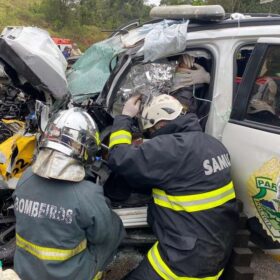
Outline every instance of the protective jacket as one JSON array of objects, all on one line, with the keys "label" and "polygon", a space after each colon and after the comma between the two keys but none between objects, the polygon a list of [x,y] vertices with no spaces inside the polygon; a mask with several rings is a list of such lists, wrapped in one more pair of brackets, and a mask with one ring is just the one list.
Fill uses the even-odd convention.
[{"label": "protective jacket", "polygon": [[122,175],[136,188],[152,189],[153,200],[148,209],[148,220],[158,240],[149,252],[147,257],[150,265],[162,279],[168,280],[175,279],[202,279],[213,280],[219,278],[230,254],[238,220],[238,213],[233,185],[230,174],[230,161],[228,151],[218,140],[202,132],[195,114],[188,114],[178,118],[159,130],[153,138],[137,147],[131,146],[131,131],[132,121],[130,117],[121,115],[115,118],[110,139],[110,145],[109,164],[113,171]]},{"label": "protective jacket", "polygon": [[16,218],[16,250],[14,260],[14,268],[22,280],[35,280],[70,279],[92,280],[98,271],[102,270],[111,260],[124,235],[124,231],[121,220],[107,205],[101,187],[89,181],[82,181],[78,183],[60,180],[46,179],[33,173],[29,168],[21,179],[14,193],[14,207]]}]

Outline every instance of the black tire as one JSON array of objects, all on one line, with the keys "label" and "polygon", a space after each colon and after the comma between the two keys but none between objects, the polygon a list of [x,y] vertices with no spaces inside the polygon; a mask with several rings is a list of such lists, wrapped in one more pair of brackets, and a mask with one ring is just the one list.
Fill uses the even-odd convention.
[{"label": "black tire", "polygon": [[11,197],[13,190],[7,189],[0,189],[0,260],[5,263],[3,264],[12,263],[16,246],[15,237],[15,223],[16,221],[13,210],[13,201]]},{"label": "black tire", "polygon": [[13,262],[14,255],[16,247],[16,245],[15,238],[12,239],[4,245],[2,246],[0,246],[0,260],[5,264],[12,264]]}]

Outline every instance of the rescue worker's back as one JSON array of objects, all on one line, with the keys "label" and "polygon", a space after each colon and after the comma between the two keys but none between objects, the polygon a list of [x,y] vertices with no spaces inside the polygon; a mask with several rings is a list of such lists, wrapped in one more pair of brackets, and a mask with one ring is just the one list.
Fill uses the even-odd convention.
[{"label": "rescue worker's back", "polygon": [[102,188],[94,183],[88,181],[74,182],[46,179],[34,174],[30,168],[20,181],[14,194],[15,204],[14,208],[16,216],[17,247],[14,259],[15,269],[23,280],[82,279],[92,280],[94,276],[112,257],[115,250],[123,237],[123,228],[120,220],[115,213],[110,210],[105,201]]},{"label": "rescue worker's back", "polygon": [[16,218],[16,250],[14,260],[14,267],[22,280],[92,280],[112,259],[124,235],[124,230],[121,220],[108,206],[105,200],[102,187],[89,181],[84,180],[85,174],[85,165],[94,163],[97,152],[100,148],[99,134],[96,124],[86,112],[78,108],[71,109],[58,112],[50,121],[39,144],[39,152],[33,165],[24,174],[20,180],[14,193],[14,207]]},{"label": "rescue worker's back", "polygon": [[[135,188],[152,190],[153,200],[148,209],[148,220],[159,242],[155,244],[148,254],[146,260],[133,272],[125,279],[176,279],[180,277],[193,277],[197,279],[208,277],[212,280],[219,278],[230,255],[238,220],[238,214],[233,185],[230,174],[230,159],[226,148],[216,139],[202,132],[197,117],[193,114],[185,114],[177,117],[155,132],[152,139],[137,147],[130,145],[126,142],[127,138],[119,136],[117,145],[111,145],[109,162],[112,169],[126,178]],[[131,132],[132,120],[129,116],[122,115],[115,118],[112,136],[119,132],[127,135]],[[110,141],[115,141],[113,136]]]}]

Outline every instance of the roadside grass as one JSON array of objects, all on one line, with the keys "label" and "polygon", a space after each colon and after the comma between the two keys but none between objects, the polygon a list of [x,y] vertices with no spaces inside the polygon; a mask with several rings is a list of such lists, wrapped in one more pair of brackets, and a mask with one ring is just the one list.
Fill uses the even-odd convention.
[{"label": "roadside grass", "polygon": [[94,26],[75,24],[75,22],[72,23],[71,26],[66,26],[59,30],[55,30],[55,23],[51,24],[45,21],[44,15],[40,13],[39,5],[42,0],[0,0],[0,33],[7,26],[35,26],[47,30],[50,34],[52,36],[68,38],[75,42],[79,45],[80,49],[84,51],[86,49],[94,43],[104,39],[110,34],[101,31],[98,27]]}]

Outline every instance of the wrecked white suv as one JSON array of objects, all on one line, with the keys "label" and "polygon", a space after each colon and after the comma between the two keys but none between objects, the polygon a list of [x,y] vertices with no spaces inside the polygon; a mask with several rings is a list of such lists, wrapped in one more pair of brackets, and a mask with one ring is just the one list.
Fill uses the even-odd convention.
[{"label": "wrecked white suv", "polygon": [[[141,93],[148,99],[152,95],[170,93],[174,74],[182,54],[188,54],[210,74],[210,81],[201,85],[192,86],[192,96],[197,102],[196,112],[203,130],[223,142],[230,152],[232,165],[232,174],[238,198],[243,202],[244,211],[248,218],[247,224],[252,233],[252,240],[260,246],[274,254],[280,255],[280,192],[278,179],[280,175],[280,151],[278,147],[280,128],[280,15],[226,15],[220,6],[195,7],[187,6],[178,8],[153,8],[151,14],[155,19],[142,25],[137,22],[132,22],[115,31],[108,39],[93,45],[83,55],[72,67],[68,74],[68,90],[63,76],[53,64],[40,62],[44,67],[33,69],[39,63],[30,63],[29,57],[38,58],[33,51],[32,55],[11,56],[7,43],[0,45],[0,56],[12,78],[13,85],[37,99],[47,93],[55,98],[58,92],[65,89],[60,97],[63,102],[55,107],[64,106],[68,99],[64,94],[69,90],[71,97],[71,106],[83,106],[96,121],[101,132],[102,144],[104,151],[103,157],[106,161],[106,152],[110,130],[114,117],[121,112],[123,104],[131,95]],[[147,229],[146,210],[150,197],[146,194],[136,194],[126,181],[115,180],[114,175],[107,169],[98,161],[92,171],[100,177],[106,194],[110,199],[115,210],[121,217],[126,228],[131,230],[127,242],[131,244],[151,244],[155,240]],[[12,216],[11,202],[6,202],[11,196],[7,189],[0,192],[0,224],[6,226],[0,232],[0,253],[12,257],[14,246],[14,226],[15,220]],[[207,164],[208,172],[215,172],[223,163],[212,162]],[[143,136],[136,122],[134,137],[135,141]],[[40,107],[53,102],[47,102],[47,98],[40,98]],[[53,111],[45,109],[45,116]],[[116,181],[121,182],[118,186],[113,185]],[[9,40],[18,41],[12,36]],[[37,107],[32,105],[32,111]]]},{"label": "wrecked white suv", "polygon": [[[148,96],[169,92],[172,85],[172,80],[180,55],[187,53],[195,58],[195,62],[201,65],[210,75],[210,83],[198,88],[193,87],[193,96],[197,101],[198,106],[197,111],[201,125],[205,131],[223,142],[230,152],[232,164],[232,174],[238,198],[243,202],[244,211],[248,218],[248,225],[253,233],[252,240],[266,249],[279,249],[270,252],[280,253],[280,190],[279,186],[280,170],[280,151],[279,147],[280,131],[280,15],[225,15],[220,6],[196,7],[179,7],[152,8],[151,15],[157,19],[142,25],[130,23],[127,27],[123,27],[114,33],[111,38],[94,45],[76,62],[68,76],[69,87],[75,103],[83,103],[89,99],[94,100],[93,114],[99,121],[101,131],[110,125],[115,115],[120,113],[125,100],[137,92]],[[145,207],[135,203],[134,208],[123,208],[118,210],[127,227],[140,227],[146,225]],[[117,196],[119,200],[126,197],[121,191]],[[215,163],[211,168],[221,168]]]}]

